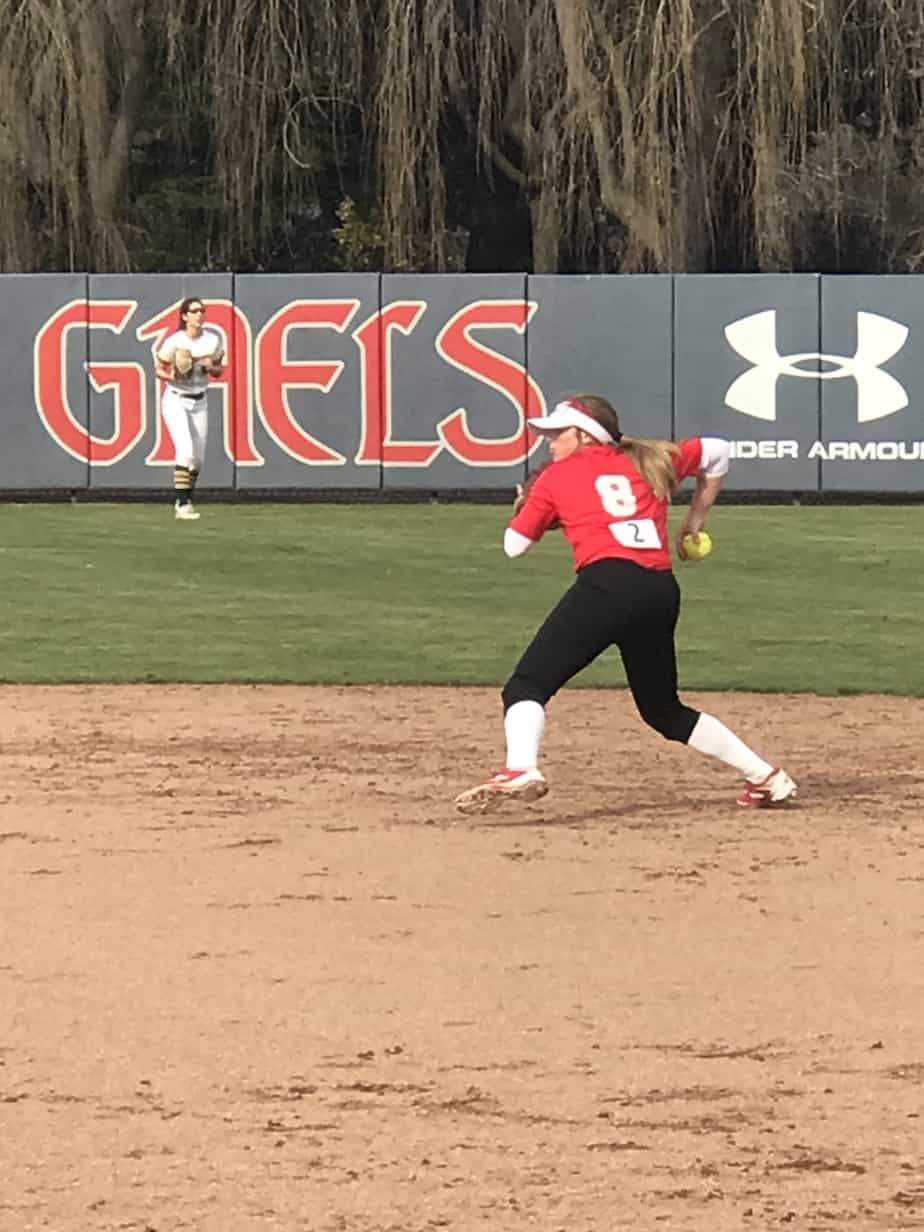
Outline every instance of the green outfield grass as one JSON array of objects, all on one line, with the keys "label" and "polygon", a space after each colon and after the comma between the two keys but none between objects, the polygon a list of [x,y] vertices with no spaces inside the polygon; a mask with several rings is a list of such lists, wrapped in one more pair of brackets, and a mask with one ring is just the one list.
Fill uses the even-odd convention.
[{"label": "green outfield grass", "polygon": [[[500,684],[546,612],[571,580],[570,556],[561,536],[554,533],[524,559],[508,561],[499,547],[507,509],[481,505],[205,505],[199,523],[175,523],[170,507],[149,505],[0,505],[0,679],[4,682],[250,681],[254,682]],[[920,633],[924,606],[924,546],[918,532],[924,510],[914,507],[718,507],[709,522],[716,549],[708,562],[678,567],[685,600],[679,635],[682,684],[687,688],[924,694]],[[578,679],[582,685],[624,684],[618,655],[613,652]]]}]

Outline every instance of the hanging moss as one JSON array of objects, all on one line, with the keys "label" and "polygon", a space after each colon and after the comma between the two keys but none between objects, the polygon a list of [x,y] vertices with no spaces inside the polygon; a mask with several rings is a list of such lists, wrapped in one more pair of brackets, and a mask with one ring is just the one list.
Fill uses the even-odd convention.
[{"label": "hanging moss", "polygon": [[924,7],[917,0],[490,0],[94,0],[8,0],[0,56],[0,269],[114,269],[167,267],[257,269],[342,268],[350,261],[391,270],[463,269],[471,229],[507,227],[509,236],[487,245],[475,235],[472,250],[520,253],[519,230],[528,229],[529,269],[600,271],[850,269],[918,270],[924,262],[924,224],[917,191],[924,154]]}]

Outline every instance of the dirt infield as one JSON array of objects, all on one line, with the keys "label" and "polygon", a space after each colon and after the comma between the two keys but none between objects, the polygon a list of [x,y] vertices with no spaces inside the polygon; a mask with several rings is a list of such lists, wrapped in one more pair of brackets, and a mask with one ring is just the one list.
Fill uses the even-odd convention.
[{"label": "dirt infield", "polygon": [[788,766],[803,791],[798,808],[750,813],[734,807],[735,777],[689,751],[664,744],[639,724],[623,692],[566,692],[550,707],[546,768],[553,791],[540,805],[473,821],[455,817],[450,797],[499,763],[498,694],[485,690],[226,688],[0,688],[0,1231],[329,1232],[707,1230],[924,1228],[924,794],[922,702],[889,698],[835,699],[689,695]]}]

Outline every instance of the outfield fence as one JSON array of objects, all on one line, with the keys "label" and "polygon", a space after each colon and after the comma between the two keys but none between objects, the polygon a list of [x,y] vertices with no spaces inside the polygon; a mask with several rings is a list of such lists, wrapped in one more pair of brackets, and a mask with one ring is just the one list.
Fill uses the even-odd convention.
[{"label": "outfield fence", "polygon": [[0,490],[9,493],[141,494],[168,486],[173,447],[160,417],[152,354],[177,322],[177,306],[186,294],[204,297],[210,327],[225,340],[229,366],[210,392],[210,442],[201,484],[243,495],[298,493],[482,493],[511,487],[524,475],[539,444],[524,422],[565,394],[600,391],[617,403],[626,433],[647,438],[715,434],[732,440],[735,460],[728,488],[741,493],[912,494],[924,492],[924,367],[918,341],[924,334],[924,284],[914,276],[726,275],[583,276],[326,274],[232,275],[0,275],[0,357],[5,380],[0,407]]}]

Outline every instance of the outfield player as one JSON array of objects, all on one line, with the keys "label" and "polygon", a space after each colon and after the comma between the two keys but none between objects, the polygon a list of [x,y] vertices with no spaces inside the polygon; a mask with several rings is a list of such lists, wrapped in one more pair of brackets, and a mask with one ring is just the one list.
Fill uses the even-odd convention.
[{"label": "outfield player", "polygon": [[548,439],[552,460],[518,501],[503,543],[507,557],[518,557],[533,547],[546,531],[560,525],[573,549],[577,578],[532,640],[503,689],[506,767],[456,798],[456,807],[467,814],[492,811],[510,799],[533,801],[547,794],[547,783],[538,766],[546,703],[562,686],[613,644],[619,649],[632,695],[642,719],[662,735],[720,760],[742,774],[746,782],[737,803],[757,808],[793,799],[797,786],[784,770],[763,759],[716,718],[686,706],[678,696],[674,637],[681,597],[673,572],[668,532],[668,510],[673,490],[685,477],[696,477],[696,488],[677,538],[677,552],[684,558],[683,535],[699,535],[722,486],[729,462],[729,443],[707,436],[678,442],[630,440],[621,434],[617,412],[605,398],[586,394],[560,402],[548,416],[528,420],[531,427]]},{"label": "outfield player", "polygon": [[164,342],[155,357],[156,376],[165,383],[161,404],[162,414],[175,447],[174,482],[173,488],[175,517],[179,520],[197,520],[200,515],[193,505],[192,498],[205,456],[208,423],[207,394],[209,377],[222,374],[224,363],[221,341],[217,334],[204,328],[206,309],[201,297],[187,297],[179,306],[178,328]]}]

